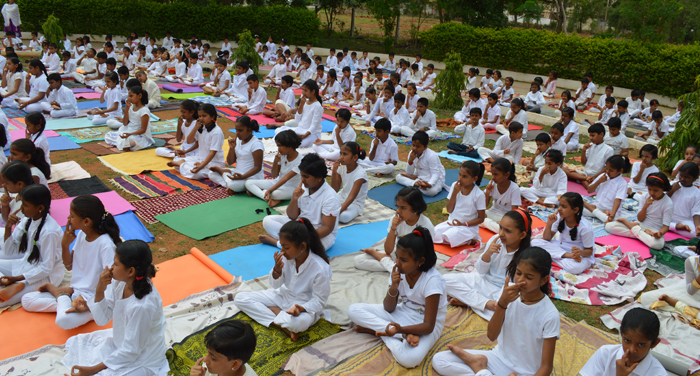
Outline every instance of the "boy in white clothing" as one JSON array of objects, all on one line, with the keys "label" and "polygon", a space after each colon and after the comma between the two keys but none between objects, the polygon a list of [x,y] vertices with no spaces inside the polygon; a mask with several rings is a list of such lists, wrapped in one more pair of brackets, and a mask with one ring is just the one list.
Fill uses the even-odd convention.
[{"label": "boy in white clothing", "polygon": [[75,116],[78,114],[77,101],[72,90],[62,85],[61,75],[57,73],[53,73],[48,75],[47,79],[49,83],[49,88],[46,93],[47,101],[41,102],[43,112],[52,116],[50,117],[57,118]]},{"label": "boy in white clothing", "polygon": [[642,102],[640,99],[641,95],[639,89],[635,89],[631,91],[631,96],[626,98],[628,105],[628,111],[630,118],[634,118],[638,116],[638,115],[642,110]]},{"label": "boy in white clothing", "polygon": [[349,110],[345,108],[341,108],[336,113],[336,126],[331,134],[333,140],[326,140],[316,139],[312,147],[315,153],[325,160],[336,161],[340,158],[340,147],[347,142],[355,142],[356,138],[355,130],[348,124],[351,118],[351,114]]},{"label": "boy in white clothing", "polygon": [[428,134],[422,131],[416,131],[412,137],[411,151],[408,156],[408,166],[405,173],[402,173],[395,178],[398,184],[406,186],[414,186],[420,189],[423,194],[427,196],[434,196],[441,192],[443,188],[445,179],[445,170],[437,153],[428,148],[429,140]]},{"label": "boy in white clothing", "polygon": [[603,170],[607,161],[613,154],[613,149],[604,143],[605,129],[602,124],[597,123],[590,126],[588,131],[589,133],[590,142],[584,145],[581,158],[581,162],[584,167],[583,171],[564,169],[569,180],[579,180],[586,189]]},{"label": "boy in white clothing", "polygon": [[395,166],[399,162],[398,150],[398,146],[390,136],[391,124],[389,120],[385,118],[381,118],[374,124],[375,132],[375,137],[373,141],[369,152],[367,158],[358,162],[365,170],[369,174],[375,174],[379,177],[385,174],[390,174],[394,172]]},{"label": "boy in white clothing", "polygon": [[641,132],[637,133],[635,139],[645,141],[653,145],[657,145],[662,138],[669,134],[670,128],[668,124],[663,118],[662,112],[657,110],[652,113],[652,121],[649,125],[649,130],[645,132]]},{"label": "boy in white clothing", "polygon": [[264,84],[270,84],[281,85],[281,78],[286,75],[287,71],[284,57],[277,57],[277,63],[272,69],[268,75],[264,79]]},{"label": "boy in white clothing", "polygon": [[279,88],[274,102],[275,104],[275,108],[270,110],[264,110],[263,115],[274,118],[276,122],[281,124],[267,124],[267,128],[271,129],[276,127],[293,118],[292,110],[295,110],[295,96],[292,88],[293,80],[289,74],[282,77],[281,84]]},{"label": "boy in white clothing", "polygon": [[418,64],[414,63],[411,67],[411,71],[408,80],[409,83],[419,84],[418,83],[422,82],[423,78],[423,73],[421,69],[420,71]]},{"label": "boy in white clothing", "polygon": [[516,122],[512,122],[509,127],[509,135],[504,135],[499,138],[496,143],[493,150],[491,150],[485,147],[479,147],[478,152],[483,161],[491,163],[498,158],[505,158],[515,164],[519,164],[522,155],[523,145],[522,137],[523,131],[523,125]]},{"label": "boy in white clothing", "polygon": [[558,150],[561,152],[564,157],[566,157],[567,150],[567,146],[564,140],[564,134],[565,128],[562,123],[556,123],[552,125],[549,132],[552,142],[551,149]]},{"label": "boy in white clothing", "polygon": [[[459,112],[455,113],[454,120],[461,123],[465,122],[469,119],[470,113],[471,108],[476,107],[480,108],[483,114],[485,111],[486,103],[481,100],[481,95],[479,89],[475,88],[469,91],[468,95],[469,99],[462,108]],[[462,125],[458,125],[455,129],[455,133],[462,133],[456,129]]]},{"label": "boy in white clothing", "polygon": [[[560,151],[551,149],[541,155],[542,159],[542,166],[537,169],[532,180],[532,187],[520,187],[521,197],[526,200],[534,204],[542,205],[546,207],[555,207],[559,205],[559,201],[562,195],[567,192],[567,178],[565,173],[561,168],[564,158]],[[539,136],[547,134],[540,134]]]},{"label": "boy in white clothing", "polygon": [[628,112],[628,104],[627,100],[620,100],[616,106],[616,110],[613,115],[620,119],[621,123],[621,133],[624,135],[626,131],[626,127],[630,120],[630,116]]},{"label": "boy in white clothing", "polygon": [[399,93],[394,96],[394,109],[387,114],[387,118],[391,121],[392,126],[391,131],[392,134],[401,134],[402,128],[405,127],[410,127],[410,116],[408,110],[404,106],[405,100],[405,96],[403,93]]},{"label": "boy in white clothing", "polygon": [[249,87],[247,91],[248,95],[248,101],[244,104],[233,104],[232,107],[237,109],[244,115],[253,115],[260,114],[264,109],[267,99],[266,91],[259,85],[259,78],[254,74],[247,77],[247,82]]},{"label": "boy in white clothing", "polygon": [[588,87],[590,82],[587,77],[581,80],[581,87],[577,91],[573,98],[576,106],[578,110],[586,110],[591,100],[591,91]]},{"label": "boy in white clothing", "polygon": [[565,126],[564,135],[564,141],[567,146],[567,151],[577,151],[579,146],[579,127],[577,123],[573,120],[574,113],[574,109],[568,108],[562,109],[562,122]]},{"label": "boy in white clothing", "polygon": [[71,59],[71,53],[68,51],[64,51],[62,54],[63,58],[62,71],[61,78],[72,78],[74,73],[76,73],[76,66],[75,59]]},{"label": "boy in white clothing", "polygon": [[536,136],[535,140],[537,148],[533,157],[529,162],[522,161],[521,164],[525,165],[528,171],[535,172],[545,165],[545,154],[550,150],[551,146],[551,137],[546,133],[541,133]]},{"label": "boy in white clothing", "polygon": [[60,73],[61,71],[60,59],[57,53],[57,47],[55,43],[50,43],[48,53],[46,57],[45,67],[46,65],[47,74],[56,73]]},{"label": "boy in white clothing", "polygon": [[437,135],[436,117],[433,111],[428,109],[429,102],[427,98],[418,98],[416,113],[413,120],[409,121],[409,125],[401,127],[401,134],[407,137],[412,137],[416,131],[423,131],[427,133],[430,139],[434,139]]},{"label": "boy in white clothing", "polygon": [[[605,100],[605,106],[601,110],[599,114],[597,123],[603,124],[604,126],[608,126],[608,121],[614,116],[615,108],[615,103],[616,101],[614,97],[606,97]],[[592,124],[587,118],[583,120],[590,125]]]},{"label": "boy in white clothing", "polygon": [[[606,87],[605,91],[605,95],[602,95],[599,99],[596,105],[595,103],[591,109],[590,107],[590,111],[596,113],[596,112],[600,112],[606,107],[605,102],[606,104],[606,98],[611,98],[614,91],[614,87],[610,85]],[[589,86],[590,88],[590,83]]]},{"label": "boy in white clothing", "polygon": [[499,124],[501,115],[501,108],[497,105],[498,99],[498,95],[495,93],[489,93],[487,99],[487,103],[486,110],[480,122],[483,127],[490,130],[496,129],[496,126]]},{"label": "boy in white clothing", "polygon": [[485,140],[485,131],[481,125],[480,122],[482,112],[480,108],[476,107],[470,110],[470,120],[463,129],[464,135],[461,145],[451,141],[447,143],[447,148],[450,149],[447,154],[454,154],[474,158],[480,158],[478,151],[479,148],[483,147]]},{"label": "boy in white clothing", "polygon": [[604,142],[613,149],[613,155],[620,155],[624,157],[628,157],[629,153],[629,143],[627,137],[621,133],[621,122],[619,118],[615,117],[608,121],[608,134],[606,134],[604,138]]},{"label": "boy in white clothing", "polygon": [[388,60],[383,64],[383,70],[388,73],[392,73],[395,72],[396,68],[396,64],[394,60],[395,54],[391,51],[388,56]]},{"label": "boy in white clothing", "polygon": [[647,127],[652,120],[651,114],[658,109],[659,104],[658,100],[654,99],[650,101],[649,107],[645,107],[633,120],[635,124]]}]

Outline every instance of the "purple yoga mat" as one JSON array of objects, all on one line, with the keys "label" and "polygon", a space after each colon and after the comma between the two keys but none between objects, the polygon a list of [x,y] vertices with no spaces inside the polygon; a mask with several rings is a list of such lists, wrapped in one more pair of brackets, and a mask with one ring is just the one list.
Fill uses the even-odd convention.
[{"label": "purple yoga mat", "polygon": [[70,89],[75,93],[94,93],[94,91],[93,89],[83,88],[72,88],[74,89]]},{"label": "purple yoga mat", "polygon": [[204,91],[200,88],[196,86],[190,86],[182,84],[165,84],[162,88],[166,90],[168,90],[175,93],[193,93],[202,92]]}]

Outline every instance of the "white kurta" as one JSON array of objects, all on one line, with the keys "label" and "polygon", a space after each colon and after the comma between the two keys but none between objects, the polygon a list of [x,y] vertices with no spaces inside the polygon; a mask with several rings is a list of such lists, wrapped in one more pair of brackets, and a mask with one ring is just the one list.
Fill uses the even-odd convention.
[{"label": "white kurta", "polygon": [[[447,221],[439,224],[435,227],[435,243],[447,243],[452,247],[456,247],[466,243],[471,240],[481,240],[479,233],[479,226],[451,226],[450,223],[455,219],[463,223],[476,219],[478,216],[478,210],[486,210],[485,196],[483,192],[475,185],[469,194],[465,196],[461,191],[456,193],[455,204],[454,210],[450,214]],[[453,183],[449,190],[449,198],[453,194],[456,183]]]}]

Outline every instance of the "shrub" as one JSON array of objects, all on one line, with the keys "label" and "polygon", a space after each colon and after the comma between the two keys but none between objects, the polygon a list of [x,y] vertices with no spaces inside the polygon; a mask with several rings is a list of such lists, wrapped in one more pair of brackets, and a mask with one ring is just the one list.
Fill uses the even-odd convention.
[{"label": "shrub", "polygon": [[675,130],[659,142],[660,156],[657,165],[663,171],[671,171],[677,161],[684,159],[685,148],[690,145],[700,145],[700,76],[698,76],[695,82],[696,91],[681,96],[678,100],[683,102],[684,106],[680,119],[676,125]]},{"label": "shrub", "polygon": [[700,45],[679,46],[666,44],[645,43],[629,40],[617,40],[605,38],[587,38],[527,29],[498,29],[480,28],[454,23],[439,24],[426,31],[420,33],[423,46],[423,56],[428,59],[443,60],[450,51],[459,51],[465,63],[498,69],[545,75],[554,70],[558,71],[560,78],[579,80],[586,71],[594,74],[594,81],[602,85],[611,85],[629,88],[637,88],[671,97],[677,97],[690,89],[700,71]]},{"label": "shrub", "polygon": [[283,37],[291,44],[315,43],[320,23],[315,13],[304,8],[283,6],[250,6],[244,7],[228,6],[212,1],[206,6],[200,6],[184,1],[175,2],[166,4],[152,1],[132,0],[111,1],[99,0],[18,0],[22,19],[22,29],[28,31],[41,30],[41,26],[51,14],[58,18],[63,31],[69,34],[83,34],[94,35],[109,34],[126,36],[134,30],[140,36],[147,31],[153,36],[160,38],[165,36],[166,31],[172,31],[174,37],[188,37],[194,32],[201,39],[217,41],[227,37],[232,38],[247,29],[265,39],[270,35],[277,40]]},{"label": "shrub", "polygon": [[461,91],[464,87],[465,78],[462,72],[462,63],[459,53],[451,52],[445,61],[445,68],[436,78],[436,85],[434,105],[436,108],[457,110],[461,108],[464,103],[461,96]]},{"label": "shrub", "polygon": [[247,60],[249,63],[251,68],[257,76],[259,72],[259,65],[262,64],[262,60],[255,49],[255,41],[249,30],[246,30],[239,34],[238,47],[232,53],[231,59],[238,61]]}]

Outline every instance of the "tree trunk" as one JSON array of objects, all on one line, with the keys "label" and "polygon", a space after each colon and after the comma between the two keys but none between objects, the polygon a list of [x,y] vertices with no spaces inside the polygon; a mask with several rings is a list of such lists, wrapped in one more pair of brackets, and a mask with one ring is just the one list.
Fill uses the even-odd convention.
[{"label": "tree trunk", "polygon": [[395,41],[394,46],[398,45],[399,41],[400,22],[400,10],[397,16],[396,23]]},{"label": "tree trunk", "polygon": [[350,38],[354,38],[355,20],[355,9],[353,6],[352,11],[351,17],[350,34]]},{"label": "tree trunk", "polygon": [[440,24],[444,23],[443,10],[439,0],[436,2],[437,10],[438,10],[439,20]]}]

